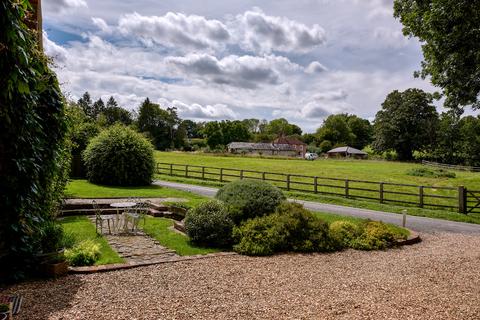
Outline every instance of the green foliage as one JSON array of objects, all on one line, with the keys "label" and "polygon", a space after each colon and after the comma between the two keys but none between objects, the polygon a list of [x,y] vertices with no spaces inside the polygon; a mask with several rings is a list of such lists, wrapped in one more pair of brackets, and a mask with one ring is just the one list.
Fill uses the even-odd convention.
[{"label": "green foliage", "polygon": [[455,178],[456,174],[453,172],[447,171],[443,169],[439,169],[419,168],[415,168],[407,171],[406,175],[417,176],[425,177],[444,178]]},{"label": "green foliage", "polygon": [[5,313],[9,311],[10,310],[10,306],[7,304],[2,304],[4,303],[0,304],[0,313]]},{"label": "green foliage", "polygon": [[362,227],[363,229],[362,234],[353,241],[351,247],[355,249],[362,250],[382,250],[395,245],[396,238],[395,234],[385,223],[377,221],[369,221],[364,223]]},{"label": "green foliage", "polygon": [[0,89],[0,204],[1,208],[0,223],[0,268],[0,278],[5,273],[8,277],[21,278],[29,267],[33,256],[39,249],[35,244],[44,222],[52,220],[56,212],[57,203],[61,197],[68,174],[69,162],[69,151],[66,136],[68,125],[66,117],[63,98],[55,74],[49,69],[47,59],[38,48],[36,33],[28,29],[24,22],[30,8],[29,2],[25,0],[14,1],[8,0],[0,2]]},{"label": "green foliage", "polygon": [[360,228],[358,224],[348,221],[343,220],[339,220],[331,223],[330,228],[329,226],[330,235],[341,247],[345,248],[352,247],[356,239],[361,235],[363,230]]},{"label": "green foliage", "polygon": [[413,151],[420,151],[430,146],[434,141],[438,120],[438,115],[433,104],[433,96],[419,89],[409,89],[403,92],[400,92],[396,90],[390,93],[382,104],[382,108],[376,115],[374,128],[375,134],[375,139],[372,146],[377,151],[381,152],[393,149],[397,152],[399,160],[413,160]]},{"label": "green foliage", "polygon": [[231,142],[240,142],[249,141],[251,137],[249,130],[249,128],[246,123],[237,120],[233,121],[225,120],[227,121],[213,121],[206,123],[204,127],[202,128],[202,132],[206,140],[207,145],[212,149],[221,148],[225,146]]},{"label": "green foliage", "polygon": [[153,176],[155,165],[153,155],[153,148],[150,142],[140,134],[129,128],[119,125],[115,125],[103,131],[96,137],[92,139],[83,154],[83,158],[86,166],[88,180],[92,182],[106,185],[133,186],[147,185],[151,183]]},{"label": "green foliage", "polygon": [[289,136],[297,134],[301,136],[302,132],[301,128],[294,124],[290,124],[287,119],[282,118],[278,118],[280,119],[275,119],[270,121],[265,127],[265,132],[276,137],[285,136]]},{"label": "green foliage", "polygon": [[65,257],[68,263],[73,266],[89,266],[94,264],[100,257],[100,246],[92,240],[84,240],[77,244],[73,248],[65,250]]},{"label": "green foliage", "polygon": [[216,197],[219,200],[224,201],[227,205],[231,207],[232,217],[236,223],[255,217],[262,216],[274,212],[281,202],[286,199],[283,193],[276,187],[262,181],[252,180],[239,180],[229,183],[224,186],[217,192]]},{"label": "green foliage", "polygon": [[428,77],[435,86],[442,88],[446,98],[445,105],[454,108],[460,106],[472,105],[477,110],[480,106],[478,99],[480,91],[480,54],[480,35],[478,31],[480,27],[480,1],[428,0],[422,1],[414,0],[394,0],[394,15],[404,25],[403,32],[406,36],[418,38],[422,44],[423,58],[421,72],[417,72],[415,76],[420,76],[424,79]]},{"label": "green foliage", "polygon": [[269,255],[279,252],[291,251],[298,252],[323,252],[335,250],[337,245],[329,235],[328,224],[317,218],[311,213],[303,208],[300,204],[290,203],[285,203],[278,207],[277,211],[273,214],[248,220],[244,224],[234,228],[233,234],[236,244],[233,249],[238,253],[250,255]]},{"label": "green foliage", "polygon": [[152,139],[156,148],[160,150],[182,146],[183,146],[187,134],[185,126],[180,126],[180,121],[175,108],[169,108],[166,110],[160,108],[160,105],[153,103],[147,98],[146,99],[139,108],[139,116],[137,122],[138,129],[142,132],[146,132]]},{"label": "green foliage", "polygon": [[188,235],[193,243],[215,247],[228,247],[231,243],[231,237],[233,225],[234,225],[227,208],[222,202],[215,200],[210,200],[199,205],[193,209],[187,212],[185,220],[185,227]]},{"label": "green foliage", "polygon": [[37,245],[40,250],[40,252],[44,253],[48,253],[55,252],[63,248],[64,242],[64,235],[62,227],[54,221],[47,221],[40,226],[40,231],[38,235],[38,241]]},{"label": "green foliage", "polygon": [[115,106],[107,106],[104,111],[100,114],[99,119],[99,123],[105,126],[110,126],[116,124],[122,124],[127,126],[133,123],[132,115],[129,111],[121,107]]},{"label": "green foliage", "polygon": [[368,120],[360,118],[354,115],[344,114],[335,114],[328,117],[317,131],[316,136],[316,141],[320,143],[321,152],[326,152],[335,146],[351,146],[359,149],[363,148],[372,141],[373,130],[372,126]]}]

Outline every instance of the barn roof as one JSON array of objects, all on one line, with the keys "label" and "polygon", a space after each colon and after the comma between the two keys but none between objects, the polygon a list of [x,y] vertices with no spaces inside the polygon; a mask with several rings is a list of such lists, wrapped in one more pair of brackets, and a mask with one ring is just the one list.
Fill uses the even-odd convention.
[{"label": "barn roof", "polygon": [[367,155],[367,153],[365,152],[352,147],[346,146],[342,147],[338,147],[328,151],[327,153],[344,153],[358,155]]},{"label": "barn roof", "polygon": [[279,144],[298,145],[306,145],[305,143],[296,138],[283,136],[281,137],[280,137],[275,140],[274,139],[274,144]]},{"label": "barn roof", "polygon": [[237,142],[236,142],[232,142],[226,146],[231,149],[257,150],[271,150],[290,151],[294,151],[295,149],[293,145],[285,144],[260,143]]}]

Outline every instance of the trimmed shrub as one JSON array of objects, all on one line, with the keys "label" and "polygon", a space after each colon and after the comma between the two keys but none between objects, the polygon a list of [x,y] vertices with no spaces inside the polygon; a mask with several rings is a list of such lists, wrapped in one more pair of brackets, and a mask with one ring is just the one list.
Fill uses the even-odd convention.
[{"label": "trimmed shrub", "polygon": [[232,241],[231,235],[234,224],[225,205],[221,202],[216,200],[212,200],[202,203],[193,209],[188,211],[185,220],[185,227],[188,235],[193,243],[215,247],[227,247],[231,245]]},{"label": "trimmed shrub", "polygon": [[109,185],[129,186],[148,185],[152,182],[155,167],[152,144],[142,135],[127,127],[120,125],[115,125],[103,131],[96,137],[91,140],[83,154],[88,180],[94,183]]},{"label": "trimmed shrub", "polygon": [[280,203],[286,199],[283,193],[276,187],[262,181],[250,180],[238,180],[230,183],[221,188],[216,194],[216,198],[224,202],[232,208],[232,217],[235,222],[239,223],[248,219],[266,215],[266,214],[273,213]]},{"label": "trimmed shrub", "polygon": [[250,255],[270,255],[276,252],[288,251],[301,252],[325,252],[335,250],[338,246],[335,242],[329,235],[328,224],[322,220],[317,218],[300,204],[290,203],[283,203],[275,213],[267,216],[250,219],[239,227],[234,227],[233,236],[237,243],[233,249],[239,253]]},{"label": "trimmed shrub", "polygon": [[74,246],[72,249],[65,249],[65,257],[68,263],[73,266],[89,266],[94,264],[100,257],[100,246],[92,240],[85,240]]},{"label": "trimmed shrub", "polygon": [[360,250],[382,250],[395,245],[396,237],[392,231],[385,223],[377,221],[369,221],[363,224],[363,231],[361,235],[352,241],[351,246],[352,248]]},{"label": "trimmed shrub", "polygon": [[330,232],[330,236],[343,248],[353,247],[352,246],[354,242],[362,233],[362,228],[358,225],[349,221],[339,220],[340,221],[335,221],[331,224],[329,228]]}]

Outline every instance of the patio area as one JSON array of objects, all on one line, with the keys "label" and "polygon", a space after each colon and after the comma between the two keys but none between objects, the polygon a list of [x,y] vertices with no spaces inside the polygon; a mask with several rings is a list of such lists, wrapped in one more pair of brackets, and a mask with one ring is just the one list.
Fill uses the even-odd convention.
[{"label": "patio area", "polygon": [[350,250],[331,254],[287,254],[264,258],[254,258],[236,255],[164,264],[119,271],[86,275],[71,275],[56,281],[42,281],[19,284],[5,291],[24,295],[22,311],[16,319],[255,319],[425,319],[478,319],[480,315],[480,236],[468,236],[456,234],[427,235],[421,244],[385,251],[366,252]]}]

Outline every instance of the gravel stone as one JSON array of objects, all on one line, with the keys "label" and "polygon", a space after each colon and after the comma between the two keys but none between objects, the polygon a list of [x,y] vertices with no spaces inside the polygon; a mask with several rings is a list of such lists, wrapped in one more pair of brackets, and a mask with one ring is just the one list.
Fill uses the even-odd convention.
[{"label": "gravel stone", "polygon": [[85,275],[71,275],[57,280],[26,282],[8,288],[7,292],[24,295],[24,302],[21,312],[16,319],[239,319],[471,319],[480,319],[480,236],[453,234],[425,235],[423,243],[386,251],[366,252],[350,250],[329,254],[288,254],[258,258],[236,255],[158,265],[118,271]]}]

